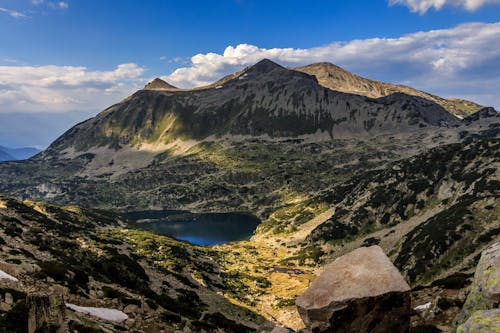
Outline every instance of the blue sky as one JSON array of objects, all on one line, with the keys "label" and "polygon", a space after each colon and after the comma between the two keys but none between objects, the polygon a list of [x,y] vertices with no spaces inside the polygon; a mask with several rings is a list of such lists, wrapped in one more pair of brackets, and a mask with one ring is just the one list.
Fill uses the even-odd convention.
[{"label": "blue sky", "polygon": [[[291,67],[317,61],[331,61],[357,73],[371,78],[406,84],[448,97],[463,97],[500,108],[500,98],[491,86],[500,85],[500,0],[372,0],[346,1],[269,1],[233,0],[203,1],[65,0],[0,0],[0,125],[0,144],[13,146],[26,145],[45,146],[75,122],[89,117],[141,87],[152,78],[160,76],[177,85],[187,87],[206,83],[266,56]],[[44,131],[33,130],[43,122]]]}]

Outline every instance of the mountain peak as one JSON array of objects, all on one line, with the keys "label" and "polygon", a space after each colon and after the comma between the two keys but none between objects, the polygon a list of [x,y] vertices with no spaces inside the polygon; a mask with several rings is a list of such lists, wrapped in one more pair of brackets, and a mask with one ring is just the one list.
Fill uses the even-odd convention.
[{"label": "mountain peak", "polygon": [[285,68],[278,64],[266,58],[261,60],[254,65],[249,68],[248,70],[249,72],[262,73],[266,73],[271,71],[275,69],[285,69]]},{"label": "mountain peak", "polygon": [[180,89],[159,78],[155,78],[154,80],[150,82],[145,86],[144,90],[178,90]]}]

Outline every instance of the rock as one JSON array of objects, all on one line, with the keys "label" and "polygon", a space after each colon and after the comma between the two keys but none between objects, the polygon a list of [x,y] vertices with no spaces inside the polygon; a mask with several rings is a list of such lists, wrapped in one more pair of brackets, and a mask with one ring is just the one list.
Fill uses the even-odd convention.
[{"label": "rock", "polygon": [[4,302],[9,305],[13,305],[14,304],[14,300],[12,294],[11,294],[7,292],[6,294],[5,292],[5,295]]},{"label": "rock", "polygon": [[276,326],[276,328],[275,326],[271,332],[272,333],[289,333],[293,332],[291,330],[284,327],[278,326]]},{"label": "rock", "polygon": [[28,310],[28,333],[43,332],[63,333],[68,332],[66,310],[64,299],[62,295],[32,294],[27,296],[26,303]]},{"label": "rock", "polygon": [[8,304],[4,302],[0,302],[0,311],[3,312],[8,312],[12,309],[12,305]]},{"label": "rock", "polygon": [[454,327],[458,326],[466,321],[472,313],[481,310],[488,310],[498,307],[500,303],[500,241],[486,248],[482,253],[481,258],[477,266],[473,282],[470,288],[470,292],[466,300],[462,310],[455,320]]},{"label": "rock", "polygon": [[337,333],[350,332],[362,333],[367,332],[393,332],[408,332],[410,323],[411,309],[410,288],[400,273],[378,245],[360,248],[337,259],[333,262],[326,266],[325,270],[297,300],[296,304],[308,332],[333,332]]},{"label": "rock", "polygon": [[133,327],[135,323],[135,320],[130,318],[125,321],[125,325],[129,328]]},{"label": "rock", "polygon": [[138,312],[139,311],[139,307],[137,305],[133,304],[128,304],[130,305],[125,306],[123,310],[124,313],[129,314],[134,314]]},{"label": "rock", "polygon": [[458,327],[457,333],[487,333],[500,332],[500,309],[495,309],[491,310],[482,310],[474,312],[470,317],[465,323]]}]

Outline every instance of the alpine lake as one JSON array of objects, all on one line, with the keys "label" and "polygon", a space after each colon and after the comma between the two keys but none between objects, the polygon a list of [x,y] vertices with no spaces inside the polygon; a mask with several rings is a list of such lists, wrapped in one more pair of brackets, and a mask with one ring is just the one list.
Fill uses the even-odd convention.
[{"label": "alpine lake", "polygon": [[160,234],[165,235],[197,245],[208,246],[243,240],[250,238],[257,227],[261,222],[258,218],[250,214],[244,213],[192,213],[187,211],[169,210],[150,210],[146,211],[128,212],[125,215],[135,228],[151,231]]}]

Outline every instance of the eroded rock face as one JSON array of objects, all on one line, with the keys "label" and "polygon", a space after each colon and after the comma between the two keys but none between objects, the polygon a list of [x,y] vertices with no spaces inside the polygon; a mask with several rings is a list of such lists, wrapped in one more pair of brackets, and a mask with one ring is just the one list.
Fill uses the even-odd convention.
[{"label": "eroded rock face", "polygon": [[350,253],[338,258],[330,264],[326,266],[325,270],[297,300],[298,310],[309,332],[334,332],[338,333],[349,332],[367,333],[384,332],[408,332],[409,328],[411,311],[410,288],[398,270],[390,261],[381,248],[377,246],[360,248]]},{"label": "eroded rock face", "polygon": [[455,327],[467,321],[468,318],[474,313],[478,311],[493,309],[499,307],[500,303],[500,241],[486,248],[482,253],[481,258],[477,266],[473,282],[468,296],[461,312],[456,319],[455,323]]}]

